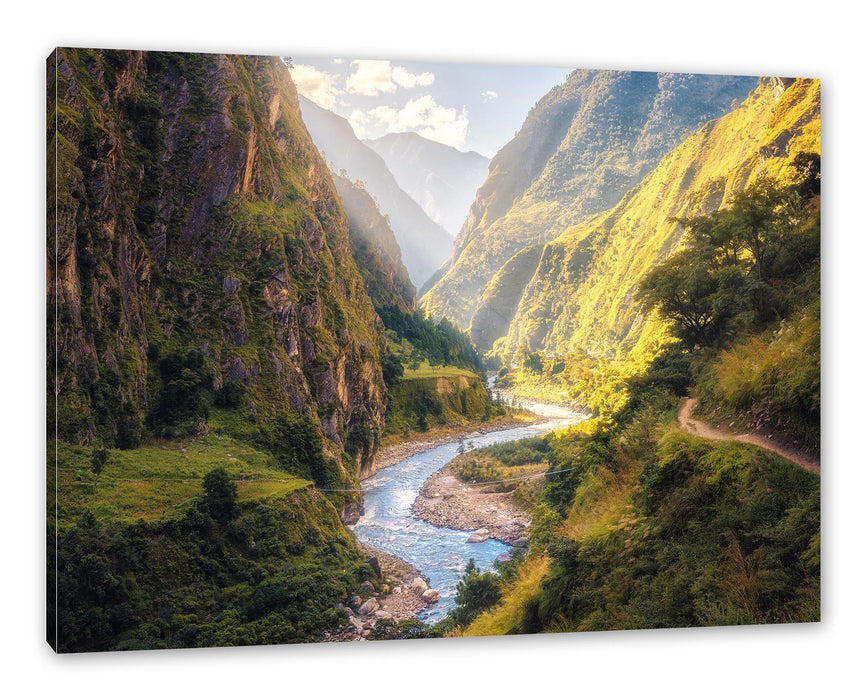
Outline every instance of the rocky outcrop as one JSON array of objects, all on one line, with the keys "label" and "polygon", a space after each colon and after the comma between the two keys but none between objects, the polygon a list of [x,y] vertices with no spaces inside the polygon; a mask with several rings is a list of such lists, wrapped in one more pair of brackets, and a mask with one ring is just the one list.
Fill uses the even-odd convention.
[{"label": "rocky outcrop", "polygon": [[491,534],[489,529],[485,528],[479,528],[470,535],[466,541],[469,543],[481,543],[486,541],[490,538]]},{"label": "rocky outcrop", "polygon": [[343,616],[345,621],[343,625],[324,634],[319,641],[333,642],[365,640],[381,620],[398,621],[414,618],[422,611],[439,601],[438,591],[431,589],[418,571],[401,559],[360,543],[360,549],[370,555],[381,568],[384,581],[378,590],[372,583],[364,581],[361,592],[335,607]]},{"label": "rocky outcrop", "polygon": [[[245,408],[262,421],[288,411],[311,419],[323,436],[337,484],[355,476],[342,465],[353,462],[358,473],[372,460],[384,417],[385,393],[379,362],[381,324],[367,295],[349,243],[348,225],[328,170],[302,122],[295,88],[281,60],[267,57],[57,49],[48,62],[49,205],[48,209],[49,391],[58,398],[58,415],[50,417],[49,430],[72,442],[125,446],[140,440],[160,391],[159,360],[173,353],[202,352],[216,391],[230,383],[242,385]],[[364,437],[345,460],[348,435]]]}]

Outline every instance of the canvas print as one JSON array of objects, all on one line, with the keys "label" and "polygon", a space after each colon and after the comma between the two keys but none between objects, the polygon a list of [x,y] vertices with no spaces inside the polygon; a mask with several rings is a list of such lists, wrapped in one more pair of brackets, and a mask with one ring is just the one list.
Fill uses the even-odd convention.
[{"label": "canvas print", "polygon": [[139,650],[813,622],[820,621],[820,83],[817,79],[342,58],[57,48],[47,60],[47,640],[56,652]]}]

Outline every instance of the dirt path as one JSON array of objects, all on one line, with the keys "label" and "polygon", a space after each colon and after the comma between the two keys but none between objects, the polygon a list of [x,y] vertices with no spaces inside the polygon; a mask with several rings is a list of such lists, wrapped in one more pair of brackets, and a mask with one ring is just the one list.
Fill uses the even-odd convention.
[{"label": "dirt path", "polygon": [[820,461],[800,451],[795,450],[779,442],[763,436],[751,433],[740,434],[736,435],[714,428],[708,424],[693,417],[693,413],[697,404],[697,400],[693,398],[686,398],[680,408],[678,414],[678,419],[681,426],[689,432],[703,438],[718,440],[732,440],[758,446],[775,453],[793,462],[802,468],[820,475]]}]

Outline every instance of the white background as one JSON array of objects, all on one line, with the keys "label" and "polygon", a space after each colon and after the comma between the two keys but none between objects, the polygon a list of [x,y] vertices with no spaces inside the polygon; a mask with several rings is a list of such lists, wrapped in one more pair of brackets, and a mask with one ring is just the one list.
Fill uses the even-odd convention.
[{"label": "white background", "polygon": [[[861,326],[865,230],[859,216],[863,199],[863,42],[858,3],[829,2],[683,1],[596,3],[589,10],[572,1],[536,0],[524,3],[454,1],[418,3],[382,1],[202,3],[154,2],[75,2],[7,5],[3,18],[0,161],[2,184],[2,396],[2,590],[0,684],[9,697],[117,698],[272,697],[557,697],[846,698],[863,693],[863,498]],[[300,55],[330,53],[355,57],[571,65],[576,67],[662,70],[817,77],[823,80],[823,294],[824,298],[823,623],[809,625],[332,645],[55,656],[44,642],[45,182],[44,61],[55,45]]]}]

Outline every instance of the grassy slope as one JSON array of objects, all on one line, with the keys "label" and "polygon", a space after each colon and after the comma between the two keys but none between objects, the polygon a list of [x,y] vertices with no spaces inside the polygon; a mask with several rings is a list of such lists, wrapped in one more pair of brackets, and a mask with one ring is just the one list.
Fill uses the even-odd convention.
[{"label": "grassy slope", "polygon": [[[62,529],[73,525],[85,511],[90,511],[99,520],[131,524],[141,519],[148,522],[177,516],[190,501],[202,495],[202,478],[208,472],[222,465],[238,484],[238,496],[241,501],[267,500],[309,486],[312,482],[292,476],[277,468],[273,457],[228,437],[212,435],[175,441],[156,441],[133,450],[109,450],[109,459],[97,480],[94,493],[94,479],[90,467],[93,448],[62,443],[49,445],[48,472],[49,513],[57,513],[57,528]],[[57,460],[54,465],[55,447]]]},{"label": "grassy slope", "polygon": [[399,439],[408,439],[415,433],[426,434],[430,428],[444,428],[451,429],[466,426],[476,421],[485,421],[504,414],[504,410],[492,404],[484,382],[472,371],[451,366],[432,367],[426,360],[414,369],[406,369],[402,380],[390,391],[385,433],[387,443]]},{"label": "grassy slope", "polygon": [[[685,434],[671,423],[671,411],[652,411],[621,428],[603,448],[597,436],[571,445],[572,456],[593,466],[568,477],[572,496],[560,516],[543,503],[535,511],[530,555],[503,590],[502,601],[456,634],[468,636],[529,632],[550,632],[806,621],[820,618],[820,494],[819,478],[782,459],[751,446],[705,441]],[[602,463],[592,456],[601,448]]]},{"label": "grassy slope", "polygon": [[820,455],[821,355],[820,318],[820,298],[815,298],[810,304],[776,327],[741,339],[708,360],[699,375],[695,391],[704,417],[711,422],[739,431],[756,431],[776,438],[813,455]]}]

